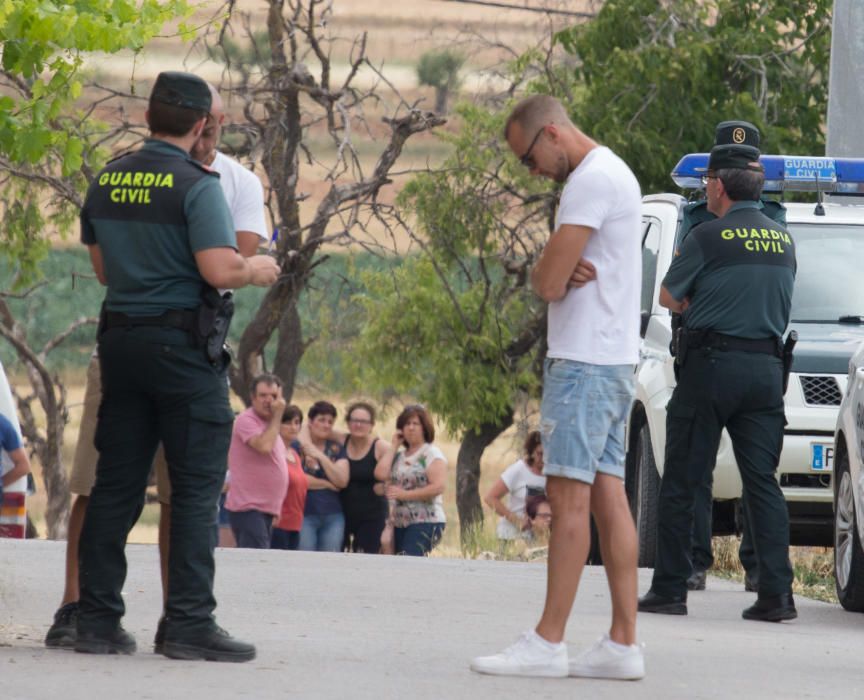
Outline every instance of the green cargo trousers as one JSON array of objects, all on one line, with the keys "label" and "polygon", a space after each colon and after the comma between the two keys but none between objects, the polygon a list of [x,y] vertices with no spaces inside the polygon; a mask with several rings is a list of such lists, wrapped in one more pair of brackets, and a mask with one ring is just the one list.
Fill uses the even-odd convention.
[{"label": "green cargo trousers", "polygon": [[[219,495],[224,482],[233,418],[224,368],[213,367],[185,330],[155,327],[119,327],[106,330],[98,340],[103,390],[95,441],[100,453],[95,481],[84,521],[79,551],[81,597],[78,630],[103,635],[116,627],[125,611],[121,591],[128,570],[124,550],[128,534],[143,508],[147,480],[159,441],[163,442],[172,486],[172,515],[169,563],[169,586],[166,608],[166,636],[173,640],[197,638],[213,630],[214,593],[213,524]],[[154,581],[158,579],[158,570],[153,571]]]},{"label": "green cargo trousers", "polygon": [[689,351],[667,410],[667,439],[658,515],[658,541],[652,590],[659,595],[670,597],[686,596],[686,580],[692,570],[691,552],[696,492],[705,482],[706,472],[713,469],[722,429],[728,430],[744,487],[743,494],[749,519],[750,534],[758,563],[760,596],[770,596],[790,592],[793,573],[788,557],[789,537],[788,511],[775,475],[782,446],[785,421],[782,388],[782,364],[779,358],[767,354],[702,348]]}]

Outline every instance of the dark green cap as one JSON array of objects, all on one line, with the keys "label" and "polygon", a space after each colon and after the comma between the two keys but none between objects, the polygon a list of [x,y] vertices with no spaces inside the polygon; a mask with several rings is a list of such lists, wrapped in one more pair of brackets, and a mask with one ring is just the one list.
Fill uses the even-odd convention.
[{"label": "dark green cap", "polygon": [[760,144],[760,133],[757,127],[748,122],[739,120],[732,120],[718,123],[715,130],[715,146],[726,145],[740,145],[758,148]]},{"label": "dark green cap", "polygon": [[184,72],[168,71],[159,74],[154,85],[150,96],[150,100],[178,107],[210,113],[212,98],[210,90],[206,82],[196,75]]},{"label": "dark green cap", "polygon": [[760,152],[758,148],[746,145],[717,145],[711,151],[708,166],[709,172],[725,169],[743,169],[762,172],[763,168],[759,162]]}]

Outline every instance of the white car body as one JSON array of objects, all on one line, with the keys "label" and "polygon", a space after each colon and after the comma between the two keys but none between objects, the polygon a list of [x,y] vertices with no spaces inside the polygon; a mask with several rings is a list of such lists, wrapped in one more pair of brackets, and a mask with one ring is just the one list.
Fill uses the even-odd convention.
[{"label": "white car body", "polygon": [[[834,432],[839,404],[846,387],[846,363],[857,345],[864,337],[864,325],[838,322],[836,316],[826,322],[791,323],[800,336],[785,398],[787,426],[777,475],[789,508],[793,544],[830,544],[832,491],[830,487]],[[640,536],[640,566],[652,566],[656,515],[650,512],[658,483],[653,478],[643,483],[639,470],[651,463],[661,477],[666,440],[666,407],[675,386],[674,359],[670,353],[671,313],[659,304],[660,286],[674,255],[684,198],[675,194],[658,194],[643,197],[643,333],[636,382],[636,395],[628,432],[627,488]],[[795,239],[798,252],[798,274],[795,294],[806,294],[808,290],[799,290],[799,282],[818,275],[819,256],[811,254],[823,243],[811,232],[836,226],[859,235],[864,246],[864,206],[840,203],[824,203],[824,215],[816,215],[814,203],[787,203],[787,226]],[[735,504],[743,488],[728,435],[724,430],[714,471],[715,533],[735,531]],[[639,440],[645,425],[648,429],[652,449],[649,463],[640,454]],[[802,235],[807,245],[799,245],[796,230],[809,231],[814,240]],[[858,311],[864,313],[864,299],[860,299]],[[725,516],[726,527],[717,524]],[[848,272],[860,275],[859,268]]]}]

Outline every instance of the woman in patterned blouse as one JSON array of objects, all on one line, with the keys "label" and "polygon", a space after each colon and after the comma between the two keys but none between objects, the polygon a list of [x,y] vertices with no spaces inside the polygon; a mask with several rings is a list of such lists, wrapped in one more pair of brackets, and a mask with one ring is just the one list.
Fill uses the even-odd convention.
[{"label": "woman in patterned blouse", "polygon": [[388,474],[376,474],[377,479],[390,482],[385,492],[391,503],[391,514],[387,524],[393,527],[395,553],[413,556],[426,556],[440,540],[446,523],[442,499],[446,481],[447,461],[441,450],[433,444],[434,428],[429,413],[421,405],[412,405],[405,408],[396,420],[397,429],[392,441],[394,449],[398,450]]}]

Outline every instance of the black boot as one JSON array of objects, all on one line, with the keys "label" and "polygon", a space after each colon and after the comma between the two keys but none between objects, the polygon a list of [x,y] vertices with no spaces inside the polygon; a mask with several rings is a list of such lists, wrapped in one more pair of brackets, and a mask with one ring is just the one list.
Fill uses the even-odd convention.
[{"label": "black boot", "polygon": [[134,637],[119,625],[109,633],[99,633],[78,629],[74,648],[76,652],[98,654],[121,654],[130,655],[136,652],[136,643]]},{"label": "black boot", "polygon": [[232,637],[224,630],[217,626],[213,630],[199,638],[178,640],[166,638],[162,647],[162,653],[169,658],[185,660],[197,660],[201,659],[213,661],[242,662],[253,660],[256,654],[254,645],[237,640]]},{"label": "black boot", "polygon": [[686,582],[688,591],[698,591],[705,590],[706,586],[706,579],[707,575],[705,570],[694,570]]},{"label": "black boot", "polygon": [[653,590],[649,590],[638,602],[638,611],[644,612],[673,615],[687,615],[686,596],[665,597],[655,593]]},{"label": "black boot", "polygon": [[45,645],[50,648],[74,648],[77,635],[78,602],[76,601],[64,605],[55,612],[54,621],[47,634],[45,640]]},{"label": "black boot", "polygon": [[791,620],[797,618],[797,611],[795,607],[793,597],[791,593],[781,594],[782,595],[766,596],[759,595],[755,604],[743,611],[742,615],[743,619],[775,622],[780,622],[786,620]]}]

